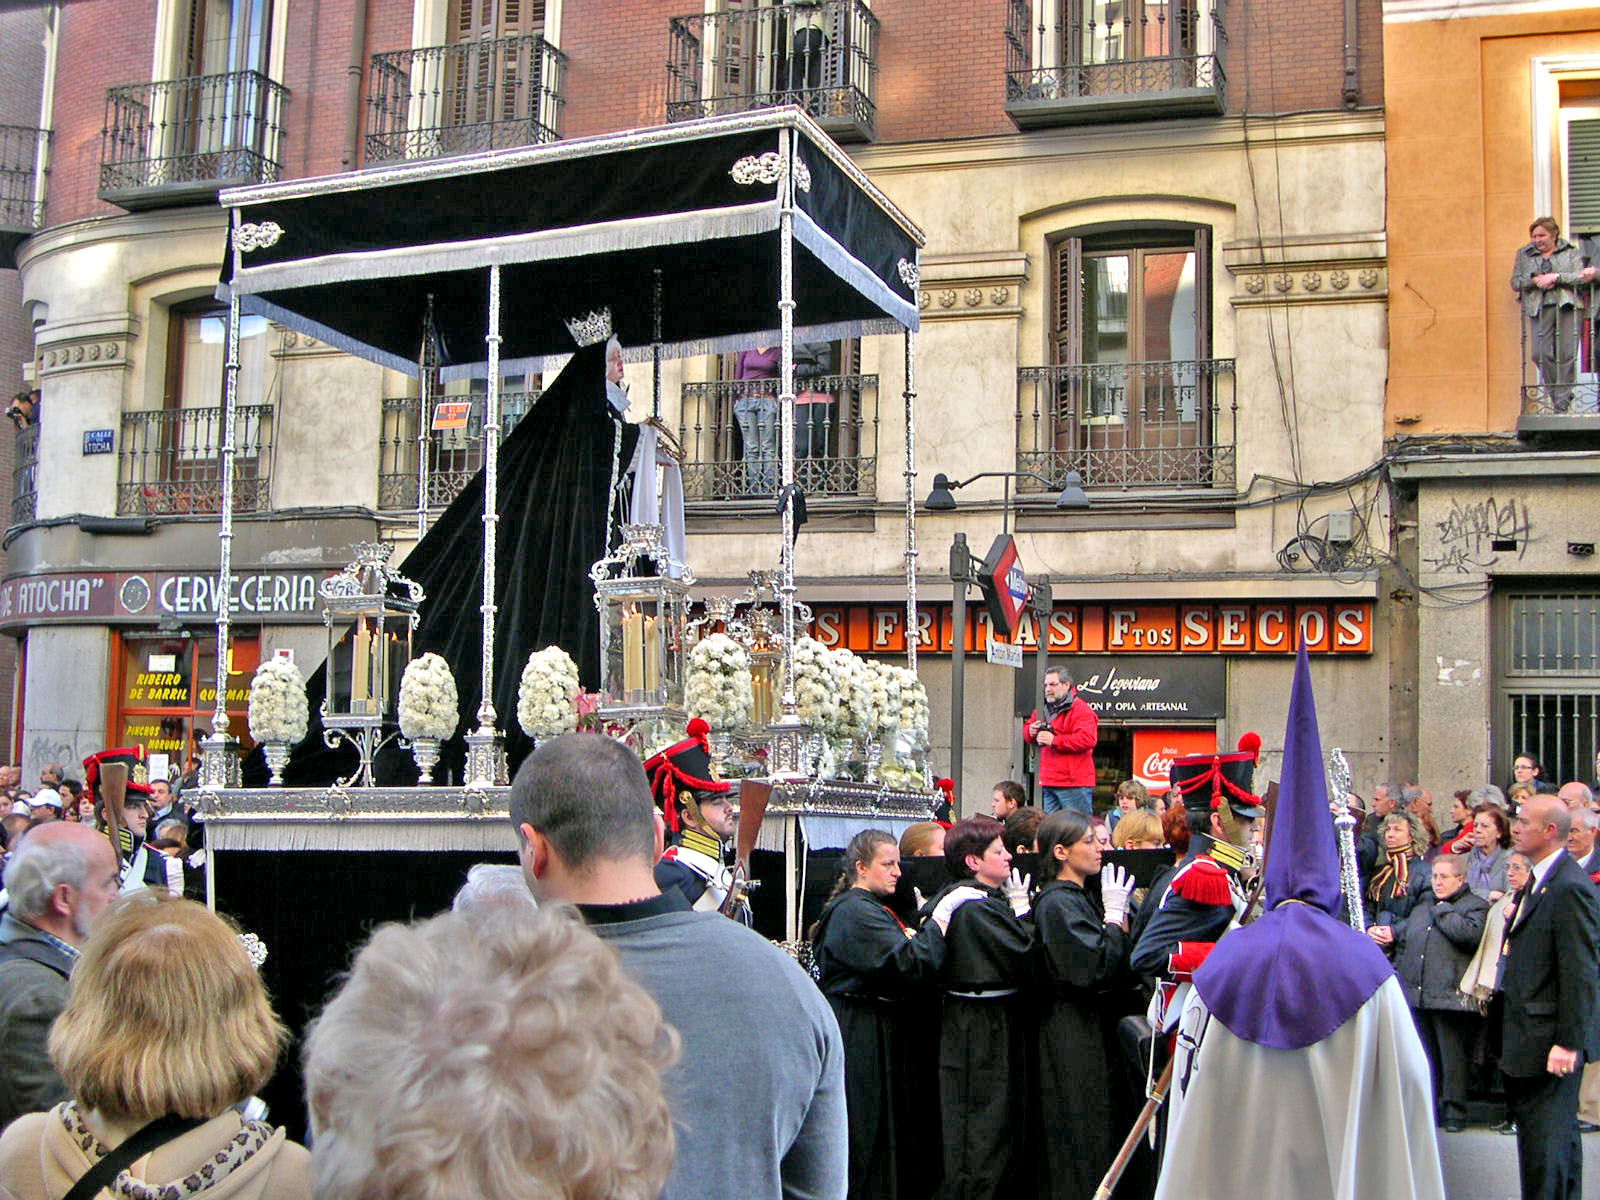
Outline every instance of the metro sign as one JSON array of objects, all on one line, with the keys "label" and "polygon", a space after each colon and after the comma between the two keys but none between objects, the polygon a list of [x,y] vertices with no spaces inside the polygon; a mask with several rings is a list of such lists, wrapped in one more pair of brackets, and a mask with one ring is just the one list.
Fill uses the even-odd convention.
[{"label": "metro sign", "polygon": [[1007,533],[996,538],[982,564],[980,582],[994,628],[1007,639],[1017,627],[1027,601],[1027,577],[1019,559],[1014,539]]}]

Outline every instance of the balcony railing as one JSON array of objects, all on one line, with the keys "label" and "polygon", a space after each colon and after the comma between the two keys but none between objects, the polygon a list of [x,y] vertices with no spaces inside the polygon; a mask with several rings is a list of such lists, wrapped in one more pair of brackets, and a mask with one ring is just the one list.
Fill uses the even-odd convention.
[{"label": "balcony railing", "polygon": [[862,0],[825,0],[816,4],[771,5],[712,14],[694,14],[672,18],[669,25],[667,120],[674,121],[794,104],[801,106],[839,140],[871,140],[875,135],[875,84],[878,67],[878,20]]},{"label": "balcony railing", "polygon": [[101,198],[128,210],[209,201],[225,186],[276,180],[281,166],[278,158],[285,88],[257,72],[236,72],[122,86],[108,90],[99,189]]},{"label": "balcony railing", "polygon": [[[682,467],[686,503],[772,498],[780,479],[777,379],[689,383],[683,386],[680,435],[686,458]],[[832,498],[872,499],[875,495],[878,422],[876,375],[826,375],[808,380],[796,406],[796,481],[809,499]]]},{"label": "balcony railing", "polygon": [[1020,369],[1018,401],[1019,469],[1050,479],[1050,486],[1027,480],[1023,491],[1055,490],[1064,486],[1067,472],[1077,470],[1086,489],[1230,489],[1235,485],[1237,407],[1234,388],[1234,360],[1209,360],[1036,367]]},{"label": "balcony railing", "polygon": [[41,227],[43,220],[42,190],[38,184],[49,141],[49,131],[31,127],[0,125],[0,268],[15,267],[15,250],[23,240]]},{"label": "balcony railing", "polygon": [[1582,433],[1591,435],[1600,431],[1600,347],[1585,342],[1584,329],[1600,298],[1600,285],[1579,285],[1577,307],[1546,307],[1538,318],[1521,318],[1521,361],[1520,408],[1517,429],[1519,433]]},{"label": "balcony railing", "polygon": [[446,156],[550,142],[559,139],[567,56],[535,34],[399,51],[373,56],[366,153],[368,163]]},{"label": "balcony railing", "polygon": [[11,523],[15,525],[29,524],[36,519],[37,493],[38,454],[40,426],[34,423],[17,431],[13,472],[13,493]]},{"label": "balcony railing", "polygon": [[[221,511],[222,479],[218,454],[222,439],[222,410],[218,407],[134,411],[123,413],[118,458],[118,514],[132,515],[217,514]],[[256,512],[268,509],[274,413],[271,404],[238,405],[235,415],[236,448],[234,486],[234,512]]]},{"label": "balcony railing", "polygon": [[[384,398],[380,446],[379,509],[416,510],[420,480],[421,442],[418,435],[419,398],[415,397]],[[429,431],[428,510],[439,510],[449,505],[473,476],[482,468],[484,399],[480,396],[442,397],[443,402],[472,400],[466,427]],[[509,435],[542,394],[539,390],[501,393],[501,436]]]},{"label": "balcony railing", "polygon": [[1104,5],[1094,0],[1057,0],[1050,23],[1036,19],[1035,0],[1007,0],[1007,111],[1019,127],[1222,113],[1225,102],[1225,77],[1221,53],[1227,38],[1220,14],[1221,0],[1130,0],[1128,4]]}]

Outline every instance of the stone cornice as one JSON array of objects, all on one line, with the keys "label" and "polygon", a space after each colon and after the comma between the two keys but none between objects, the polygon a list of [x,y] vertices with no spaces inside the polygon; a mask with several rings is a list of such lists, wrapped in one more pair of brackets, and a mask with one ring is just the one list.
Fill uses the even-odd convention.
[{"label": "stone cornice", "polygon": [[37,331],[35,357],[40,377],[85,370],[128,369],[128,346],[139,334],[139,320],[126,312],[104,314],[44,325]]},{"label": "stone cornice", "polygon": [[1386,240],[1382,231],[1338,235],[1301,236],[1259,240],[1245,238],[1222,246],[1222,261],[1234,279],[1233,305],[1240,308],[1261,305],[1300,303],[1382,302],[1387,296]]},{"label": "stone cornice", "polygon": [[958,318],[1015,318],[1021,315],[1022,286],[1028,277],[1029,262],[1026,255],[1017,251],[978,252],[922,256],[919,305],[923,321]]}]

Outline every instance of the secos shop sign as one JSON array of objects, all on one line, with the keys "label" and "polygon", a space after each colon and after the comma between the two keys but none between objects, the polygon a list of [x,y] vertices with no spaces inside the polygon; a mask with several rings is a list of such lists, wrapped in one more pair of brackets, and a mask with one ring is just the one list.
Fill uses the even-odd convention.
[{"label": "secos shop sign", "polygon": [[[1373,603],[1369,600],[1336,602],[1223,602],[1161,605],[1057,603],[1044,625],[1051,654],[1227,655],[1246,654],[1291,655],[1303,644],[1309,653],[1321,655],[1364,655],[1373,650]],[[813,604],[813,636],[831,648],[840,646],[868,654],[903,653],[906,646],[904,605],[887,604],[820,604]],[[950,652],[954,632],[950,604],[920,604],[918,611],[919,647],[929,653]],[[994,624],[987,605],[968,605],[966,650],[982,654]],[[1022,610],[1010,641],[1030,653],[1038,649],[1040,633],[1032,614]]]},{"label": "secos shop sign", "polygon": [[[219,607],[220,585],[216,572],[84,572],[22,577],[0,582],[0,627],[102,620],[134,620],[169,617],[192,621],[214,621]],[[320,620],[319,584],[330,572],[323,570],[272,570],[230,576],[230,611],[234,616],[284,622]]]}]

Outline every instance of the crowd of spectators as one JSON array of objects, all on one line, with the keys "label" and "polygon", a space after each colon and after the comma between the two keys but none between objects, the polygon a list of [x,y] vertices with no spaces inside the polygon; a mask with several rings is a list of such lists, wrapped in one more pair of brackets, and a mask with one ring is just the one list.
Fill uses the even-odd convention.
[{"label": "crowd of spectators", "polygon": [[[845,854],[841,880],[814,930],[816,987],[790,958],[735,922],[682,908],[652,884],[661,831],[637,759],[610,739],[575,734],[543,745],[519,773],[510,802],[521,864],[474,866],[449,912],[377,930],[305,1036],[309,1153],[265,1121],[256,1096],[288,1042],[237,928],[183,894],[191,881],[160,864],[190,862],[204,827],[167,786],[127,800],[120,846],[107,837],[103,810],[75,782],[48,767],[24,812],[8,814],[0,967],[0,1198],[57,1200],[94,1169],[120,1194],[280,1197],[690,1197],[743,1189],[763,1195],[1087,1195],[1098,1182],[1144,1089],[1117,1025],[1141,1009],[1153,983],[1130,970],[1131,951],[1191,837],[1185,809],[1136,785],[1120,788],[1107,819],[1068,808],[1047,815],[1011,780],[993,788],[992,815],[860,834]],[[1436,824],[1432,794],[1411,784],[1380,785],[1369,806],[1357,796],[1359,892],[1368,935],[1392,958],[1434,1072],[1438,1122],[1450,1132],[1497,1096],[1494,1040],[1486,1018],[1529,860],[1510,845],[1517,794],[1563,805],[1566,853],[1600,888],[1600,805],[1584,783],[1540,787],[1537,764],[1522,755],[1513,787],[1462,789]],[[910,860],[941,860],[950,883],[924,897],[903,880]],[[1583,1091],[1583,1129],[1600,1116],[1600,1078]],[[1144,854],[1155,868],[1137,879],[1112,852]]]}]

